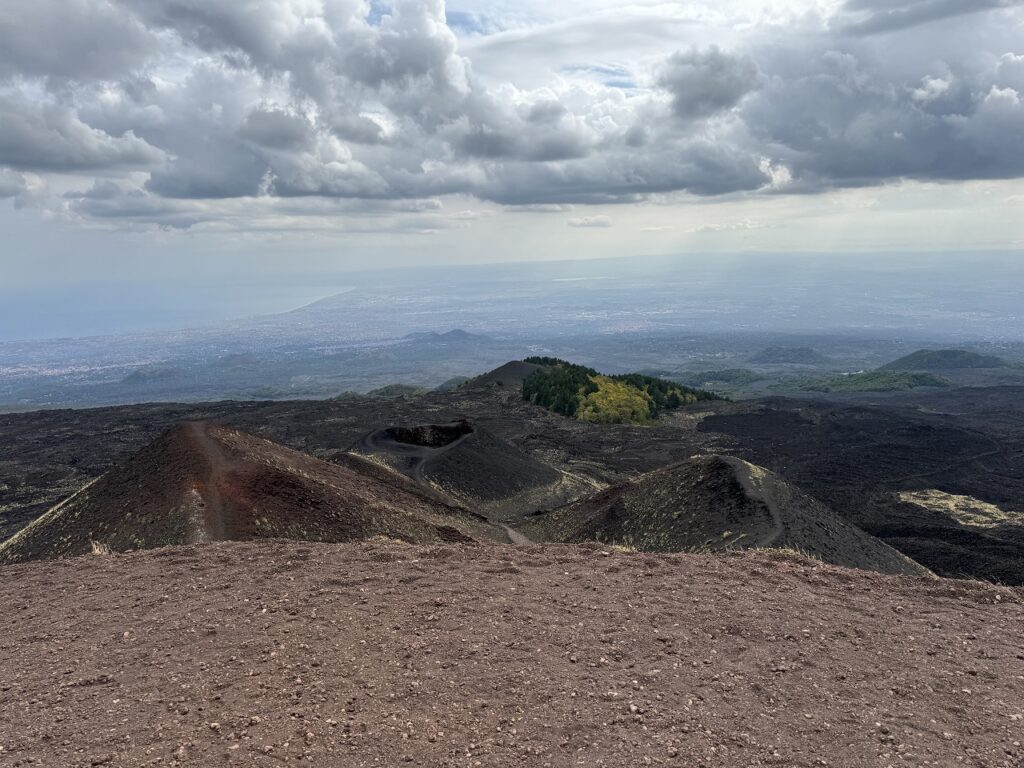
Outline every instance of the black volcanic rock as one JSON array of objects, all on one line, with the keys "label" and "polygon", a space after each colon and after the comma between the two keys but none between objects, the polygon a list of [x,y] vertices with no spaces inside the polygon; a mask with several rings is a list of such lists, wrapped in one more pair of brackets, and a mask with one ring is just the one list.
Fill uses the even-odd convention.
[{"label": "black volcanic rock", "polygon": [[487,430],[474,426],[464,420],[447,424],[401,425],[379,430],[364,437],[350,452],[387,466],[452,502],[500,520],[512,520],[521,515],[567,502],[594,491],[595,483],[585,478],[564,472],[516,448]]},{"label": "black volcanic rock", "polygon": [[478,387],[513,390],[522,388],[523,383],[530,374],[538,370],[542,370],[544,366],[522,361],[511,361],[493,370],[471,379],[462,386],[467,387]]},{"label": "black volcanic rock", "polygon": [[713,455],[703,456],[643,475],[633,481],[536,517],[523,530],[534,539],[564,542],[598,541],[644,551],[677,552],[710,552],[757,548],[790,549],[833,564],[889,573],[926,575],[929,571],[876,538],[842,520],[820,502],[803,493],[772,472],[734,457]]}]

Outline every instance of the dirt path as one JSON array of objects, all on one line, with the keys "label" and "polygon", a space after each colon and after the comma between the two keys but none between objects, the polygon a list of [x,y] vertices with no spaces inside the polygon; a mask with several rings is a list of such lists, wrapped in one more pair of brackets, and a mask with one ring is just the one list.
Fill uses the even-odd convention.
[{"label": "dirt path", "polygon": [[736,477],[746,492],[752,497],[761,501],[765,504],[771,516],[773,523],[773,529],[754,546],[761,548],[768,548],[777,542],[784,532],[784,524],[780,514],[777,501],[772,494],[766,492],[762,484],[756,481],[752,474],[753,466],[733,457],[728,457],[728,461],[734,468]]},{"label": "dirt path", "polygon": [[[421,446],[400,442],[389,436],[384,436],[383,430],[365,435],[358,443],[358,450],[371,454],[384,452],[410,459],[413,463],[410,469],[411,478],[420,485],[450,504],[461,507],[465,505],[428,479],[425,474],[429,466],[466,440],[472,433],[466,433],[449,443],[440,447]],[[487,517],[490,524],[503,530],[512,544],[522,546],[533,544],[532,540],[508,525]],[[563,476],[569,474],[562,471]]]},{"label": "dirt path", "polygon": [[210,466],[202,488],[193,488],[193,493],[201,504],[201,510],[198,510],[201,520],[197,520],[194,535],[199,541],[222,540],[226,538],[226,518],[225,509],[218,485],[220,477],[230,463],[218,443],[207,435],[207,422],[189,422],[188,427],[188,434],[197,449]]},{"label": "dirt path", "polygon": [[497,523],[494,521],[489,521],[504,530],[508,536],[511,543],[518,546],[524,546],[534,543],[527,536],[513,528],[503,523]]},{"label": "dirt path", "polygon": [[422,446],[399,442],[382,431],[377,431],[367,435],[359,441],[358,449],[369,454],[384,452],[412,460],[411,473],[412,479],[419,483],[436,489],[425,477],[425,470],[432,463],[449,452],[469,437],[471,433],[464,434],[446,445],[438,447]]}]

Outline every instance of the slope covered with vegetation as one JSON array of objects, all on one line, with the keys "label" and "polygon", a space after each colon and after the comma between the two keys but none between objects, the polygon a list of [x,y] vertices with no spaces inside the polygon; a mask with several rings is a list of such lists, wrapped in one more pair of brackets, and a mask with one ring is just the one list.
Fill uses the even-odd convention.
[{"label": "slope covered with vegetation", "polygon": [[641,374],[602,375],[593,369],[550,357],[532,357],[524,362],[542,366],[527,377],[523,384],[523,398],[566,416],[593,423],[647,423],[654,420],[661,412],[700,401],[725,399],[713,393],[684,386],[674,382]]},{"label": "slope covered with vegetation", "polygon": [[982,354],[968,350],[958,349],[950,349],[932,350],[922,349],[882,366],[880,370],[917,371],[935,371],[969,369],[998,368],[1006,365],[1006,361],[996,356]]},{"label": "slope covered with vegetation", "polygon": [[772,388],[776,389],[815,392],[884,392],[903,391],[923,387],[949,387],[948,381],[933,374],[883,370],[826,377],[801,379],[782,382]]},{"label": "slope covered with vegetation", "polygon": [[699,388],[703,387],[723,385],[742,386],[751,384],[755,382],[765,380],[765,376],[749,369],[743,368],[736,369],[712,370],[676,373],[672,376],[673,380],[685,385]]}]

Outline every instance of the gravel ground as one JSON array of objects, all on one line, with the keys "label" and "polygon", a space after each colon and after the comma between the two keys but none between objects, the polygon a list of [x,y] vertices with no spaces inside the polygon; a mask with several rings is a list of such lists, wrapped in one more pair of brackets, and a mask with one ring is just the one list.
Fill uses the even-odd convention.
[{"label": "gravel ground", "polygon": [[285,762],[323,766],[755,766],[1020,766],[1024,764],[1024,591],[970,582],[890,577],[826,566],[784,554],[752,553],[722,557],[634,554],[591,546],[414,546],[376,540],[364,544],[326,545],[291,542],[222,543],[0,567],[0,766],[279,766]]}]

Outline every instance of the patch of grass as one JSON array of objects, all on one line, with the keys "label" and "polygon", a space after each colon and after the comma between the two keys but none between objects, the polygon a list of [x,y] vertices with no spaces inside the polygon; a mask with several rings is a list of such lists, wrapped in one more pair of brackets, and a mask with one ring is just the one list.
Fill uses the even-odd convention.
[{"label": "patch of grass", "polygon": [[903,491],[898,494],[901,501],[934,511],[947,514],[964,525],[983,528],[994,528],[999,526],[1021,522],[1021,518],[1008,513],[996,505],[968,496],[947,493],[936,489],[914,491]]}]

